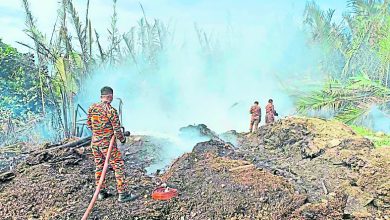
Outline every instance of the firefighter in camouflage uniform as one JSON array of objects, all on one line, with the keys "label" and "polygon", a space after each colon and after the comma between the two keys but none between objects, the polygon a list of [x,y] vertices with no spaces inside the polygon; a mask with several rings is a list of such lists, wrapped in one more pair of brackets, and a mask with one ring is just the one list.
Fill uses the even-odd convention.
[{"label": "firefighter in camouflage uniform", "polygon": [[[88,111],[87,125],[92,132],[92,136],[91,147],[96,167],[95,178],[97,185],[101,176],[110,141],[113,135],[123,144],[127,141],[121,129],[120,121],[118,115],[117,110],[110,105],[113,99],[113,90],[109,87],[103,87],[101,90],[101,102],[93,104]],[[119,196],[117,201],[121,202],[129,201],[135,199],[135,196],[126,192],[127,189],[124,170],[124,162],[115,140],[111,153],[109,162],[114,171],[117,184],[117,189]],[[109,196],[106,187],[105,181],[103,181],[98,199],[102,200]]]},{"label": "firefighter in camouflage uniform", "polygon": [[274,122],[275,120],[275,116],[278,116],[278,114],[275,110],[274,107],[272,98],[271,100],[270,98],[266,107],[266,113],[265,120],[266,124],[270,124]]},{"label": "firefighter in camouflage uniform", "polygon": [[255,100],[254,105],[252,105],[249,111],[249,112],[251,115],[250,126],[249,130],[251,131],[249,132],[256,131],[257,131],[259,123],[260,123],[261,119],[261,109],[257,100],[256,102]]}]

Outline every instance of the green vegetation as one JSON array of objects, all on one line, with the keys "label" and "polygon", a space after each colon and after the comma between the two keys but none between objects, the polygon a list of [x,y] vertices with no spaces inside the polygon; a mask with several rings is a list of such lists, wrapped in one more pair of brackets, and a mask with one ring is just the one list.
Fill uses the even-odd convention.
[{"label": "green vegetation", "polygon": [[3,99],[0,99],[0,111],[3,117],[1,118],[6,118],[10,115],[17,115],[20,117],[24,118],[33,112],[41,112],[41,102],[37,97],[39,93],[39,85],[35,74],[37,70],[34,64],[34,56],[31,54],[21,54],[14,48],[4,43],[0,40],[0,87],[3,88],[2,95]]},{"label": "green vegetation", "polygon": [[388,135],[382,132],[375,132],[365,127],[352,125],[351,127],[356,133],[369,139],[373,142],[376,147],[386,146],[390,146],[390,135]]},{"label": "green vegetation", "polygon": [[89,17],[89,0],[86,5],[86,15],[84,19],[80,17],[71,0],[61,0],[59,4],[58,15],[49,39],[37,28],[36,21],[30,8],[28,0],[22,0],[26,18],[26,35],[32,39],[32,45],[22,42],[18,43],[32,50],[35,54],[21,54],[15,49],[5,44],[0,41],[0,87],[6,89],[4,96],[0,102],[0,113],[8,117],[2,117],[3,124],[10,117],[15,120],[20,118],[25,119],[27,114],[51,121],[50,123],[56,131],[59,138],[70,137],[75,131],[75,106],[74,99],[76,94],[83,89],[83,82],[90,77],[93,71],[98,68],[114,67],[125,63],[130,66],[134,64],[140,73],[147,73],[159,68],[159,56],[169,44],[171,39],[170,28],[158,20],[148,21],[145,14],[139,21],[137,27],[131,27],[127,33],[119,33],[117,26],[116,0],[113,0],[113,11],[107,46],[101,45],[99,33],[93,28],[93,23]]},{"label": "green vegetation", "polygon": [[326,76],[327,80],[323,85],[313,92],[300,94],[297,103],[299,112],[305,114],[311,110],[331,110],[336,118],[346,123],[353,124],[363,120],[373,106],[377,106],[386,113],[389,109],[390,67],[390,1],[382,1],[348,0],[350,12],[344,13],[342,22],[337,23],[333,21],[334,10],[322,11],[315,2],[309,2],[306,7],[305,14],[305,24],[311,36],[310,42],[313,46],[321,48],[324,52],[320,64],[320,72],[315,74]]},{"label": "green vegetation", "polygon": [[297,107],[298,111],[303,112],[310,110],[321,110],[325,109],[334,112],[335,118],[345,123],[349,123],[350,124],[362,119],[367,115],[373,106],[377,105],[381,105],[385,106],[390,100],[390,89],[381,84],[379,81],[372,81],[366,76],[361,76],[351,77],[345,82],[338,80],[329,80],[322,89],[318,91],[315,91],[307,95],[300,98],[297,103]]}]

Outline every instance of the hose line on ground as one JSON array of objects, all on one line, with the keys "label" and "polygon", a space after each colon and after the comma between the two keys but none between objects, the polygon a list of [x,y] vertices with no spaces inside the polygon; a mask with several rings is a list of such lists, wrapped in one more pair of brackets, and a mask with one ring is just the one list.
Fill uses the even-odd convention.
[{"label": "hose line on ground", "polygon": [[103,182],[104,181],[110,158],[112,149],[115,142],[115,135],[113,135],[110,141],[109,147],[107,153],[101,177],[100,176],[99,182],[92,199],[91,200],[87,209],[84,214],[82,218],[82,220],[87,220],[88,217],[93,208],[99,193]]}]

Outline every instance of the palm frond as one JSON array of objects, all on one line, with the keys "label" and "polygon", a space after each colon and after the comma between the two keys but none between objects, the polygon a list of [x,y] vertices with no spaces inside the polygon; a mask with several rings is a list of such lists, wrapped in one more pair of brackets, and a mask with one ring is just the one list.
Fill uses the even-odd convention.
[{"label": "palm frond", "polygon": [[87,42],[87,38],[86,40],[87,35],[86,31],[87,23],[86,24],[84,28],[83,29],[83,24],[81,23],[80,18],[76,9],[73,4],[72,0],[67,0],[67,8],[70,14],[75,28],[78,41],[79,41],[81,52],[83,54],[82,58],[84,65],[83,67],[85,75],[87,73],[88,63],[88,59],[89,59],[88,55]]},{"label": "palm frond", "polygon": [[338,114],[336,114],[335,118],[347,124],[351,124],[351,123],[355,122],[365,115],[367,115],[369,112],[370,108],[367,108],[365,109],[352,106],[348,106],[341,110],[340,110]]},{"label": "palm frond", "polygon": [[106,59],[105,54],[99,40],[99,35],[97,31],[96,30],[95,28],[94,32],[95,30],[96,41],[100,55],[101,62],[104,63]]},{"label": "palm frond", "polygon": [[331,110],[336,113],[335,117],[347,123],[351,123],[362,117],[364,115],[375,105],[382,105],[390,101],[390,89],[383,86],[380,82],[372,80],[366,75],[362,74],[354,77],[350,77],[348,81],[344,83],[340,83],[339,81],[330,80],[321,90],[312,92],[312,93],[301,96],[296,103],[298,112],[305,114],[311,110],[317,111],[326,110]]}]

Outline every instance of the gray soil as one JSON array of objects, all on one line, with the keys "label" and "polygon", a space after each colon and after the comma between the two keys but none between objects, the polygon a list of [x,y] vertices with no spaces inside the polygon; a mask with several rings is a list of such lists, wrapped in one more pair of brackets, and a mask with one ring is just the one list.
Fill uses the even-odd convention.
[{"label": "gray soil", "polygon": [[[161,148],[155,138],[142,136],[129,138],[128,144],[121,147],[126,166],[126,171],[131,190],[141,196],[136,201],[125,203],[117,203],[113,172],[109,169],[107,182],[113,195],[107,199],[96,203],[89,219],[332,219],[390,219],[390,148],[386,147],[375,149],[369,140],[357,135],[348,127],[338,122],[318,119],[294,117],[280,120],[272,125],[262,126],[257,133],[249,134],[231,131],[218,135],[211,131],[204,125],[186,127],[180,131],[195,130],[211,140],[196,144],[192,152],[183,155],[174,161],[165,172],[154,176],[147,175],[145,168],[158,159],[158,153]],[[81,219],[95,190],[94,181],[94,166],[89,147],[70,149],[55,149],[41,153],[32,153],[11,172],[3,172],[0,176],[0,219]],[[156,201],[151,198],[151,192],[162,182],[179,190],[179,196],[168,201]]]}]

